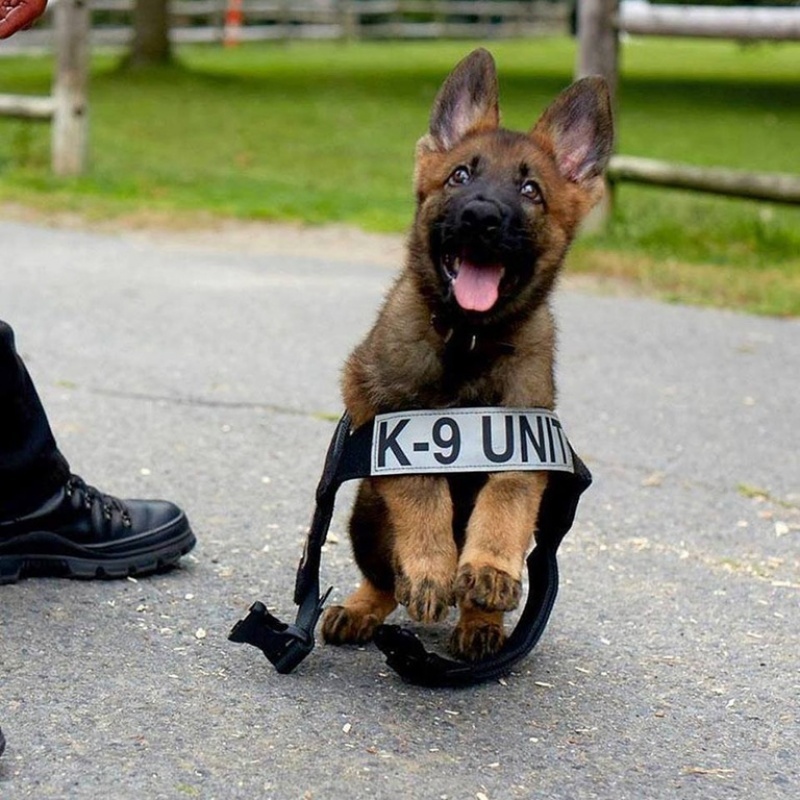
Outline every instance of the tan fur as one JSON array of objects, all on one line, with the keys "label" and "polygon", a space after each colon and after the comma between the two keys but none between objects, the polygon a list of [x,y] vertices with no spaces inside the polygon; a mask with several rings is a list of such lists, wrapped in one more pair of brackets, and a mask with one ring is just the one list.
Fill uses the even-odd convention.
[{"label": "tan fur", "polygon": [[[554,356],[555,329],[548,297],[576,228],[602,192],[602,170],[612,147],[607,92],[598,78],[574,84],[553,103],[528,136],[500,130],[494,64],[486,51],[476,51],[454,70],[435,101],[430,130],[418,143],[415,176],[417,212],[409,238],[406,264],[386,298],[373,328],[347,359],[342,380],[343,399],[356,427],[368,423],[379,413],[398,410],[498,405],[555,408]],[[503,615],[520,603],[523,562],[533,540],[540,501],[547,484],[547,473],[511,472],[490,474],[478,490],[438,475],[368,478],[360,488],[351,524],[354,552],[367,577],[354,595],[326,612],[322,632],[329,643],[366,641],[399,601],[420,622],[440,621],[455,602],[460,616],[450,641],[454,654],[474,661],[495,652],[504,642]],[[455,193],[448,179],[458,166],[479,161],[483,180],[498,186],[512,185],[522,164],[541,188],[545,203],[525,205],[525,237],[535,245],[536,261],[530,277],[505,297],[496,316],[474,322],[474,353],[465,348],[454,374],[453,345],[437,316],[439,267],[430,251],[430,235]],[[453,528],[459,508],[470,512],[461,534]]]},{"label": "tan fur", "polygon": [[346,608],[342,606],[333,606],[327,609],[323,623],[323,637],[330,643],[361,643],[371,640],[376,629],[397,606],[397,601],[392,593],[384,592],[376,588],[368,579],[364,579],[358,589],[348,597]]}]

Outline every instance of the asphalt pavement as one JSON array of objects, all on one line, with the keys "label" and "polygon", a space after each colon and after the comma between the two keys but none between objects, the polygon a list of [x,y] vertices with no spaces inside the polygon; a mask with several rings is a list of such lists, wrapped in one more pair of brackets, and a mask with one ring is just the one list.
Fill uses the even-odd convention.
[{"label": "asphalt pavement", "polygon": [[[325,451],[341,406],[337,379],[345,355],[366,331],[394,272],[389,267],[341,254],[312,257],[174,239],[0,223],[0,317],[12,324],[61,446],[76,472],[104,490],[124,496],[167,497],[186,509],[200,542],[181,569],[139,581],[81,582],[33,579],[0,588],[0,724],[9,743],[0,763],[1,800],[64,798],[261,798],[265,800],[589,798],[795,798],[800,796],[800,382],[800,322],[678,306],[641,298],[581,292],[566,284],[558,290],[560,416],[574,446],[596,476],[560,553],[561,587],[550,624],[535,651],[504,679],[466,690],[431,690],[404,684],[375,649],[319,646],[292,675],[279,676],[256,649],[227,642],[228,631],[256,598],[290,619],[293,580]],[[342,493],[323,565],[323,581],[341,598],[358,582],[345,534],[352,488]],[[447,622],[429,634],[442,639]]]}]

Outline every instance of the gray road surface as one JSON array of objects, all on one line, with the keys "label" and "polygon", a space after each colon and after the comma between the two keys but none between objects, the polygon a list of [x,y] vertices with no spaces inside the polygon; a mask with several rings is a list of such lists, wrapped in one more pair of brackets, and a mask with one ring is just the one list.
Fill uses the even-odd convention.
[{"label": "gray road surface", "polygon": [[[11,323],[73,469],[103,489],[127,496],[166,496],[187,508],[200,542],[182,570],[145,580],[85,583],[34,579],[0,589],[0,723],[10,743],[0,763],[1,800],[61,798],[269,798],[295,800],[339,798],[570,798],[795,798],[800,796],[800,563],[799,323],[560,290],[560,417],[597,479],[561,552],[562,586],[550,625],[536,651],[507,679],[467,691],[426,690],[402,684],[375,650],[319,647],[294,675],[278,676],[256,649],[227,643],[228,630],[254,599],[265,599],[283,616],[293,616],[291,585],[323,457],[340,406],[337,383],[341,361],[370,324],[392,272],[385,267],[345,260],[267,255],[7,223],[0,225],[0,317]],[[348,495],[344,495],[327,550],[323,578],[340,598],[358,582],[345,534]]]}]

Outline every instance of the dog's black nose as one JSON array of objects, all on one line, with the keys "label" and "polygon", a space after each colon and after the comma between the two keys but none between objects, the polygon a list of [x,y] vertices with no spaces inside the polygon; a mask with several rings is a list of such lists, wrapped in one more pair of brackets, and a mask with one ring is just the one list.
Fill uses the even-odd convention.
[{"label": "dog's black nose", "polygon": [[504,218],[504,212],[502,206],[495,200],[482,197],[477,197],[470,200],[463,208],[460,215],[459,236],[461,243],[472,251],[473,256],[480,258],[490,258],[503,238]]},{"label": "dog's black nose", "polygon": [[498,234],[502,224],[503,214],[498,204],[494,201],[481,198],[474,198],[463,208],[461,216],[462,231],[471,233],[479,238],[488,239],[492,238]]}]

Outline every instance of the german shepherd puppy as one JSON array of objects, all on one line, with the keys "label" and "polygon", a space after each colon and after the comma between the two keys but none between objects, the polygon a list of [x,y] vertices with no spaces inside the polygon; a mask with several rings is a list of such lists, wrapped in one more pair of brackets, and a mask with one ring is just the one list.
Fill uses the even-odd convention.
[{"label": "german shepherd puppy", "polygon": [[[428,133],[418,141],[414,181],[417,205],[404,268],[386,298],[375,325],[345,363],[342,395],[355,427],[370,422],[378,414],[392,411],[479,406],[554,408],[554,322],[548,298],[579,222],[603,195],[603,173],[612,149],[612,118],[608,90],[602,77],[583,78],[560,94],[528,134],[500,128],[496,71],[492,55],[478,48],[455,67],[435,98]],[[450,639],[450,650],[458,657],[476,661],[498,651],[505,639],[503,616],[520,603],[523,562],[532,543],[540,501],[548,480],[546,472],[504,472],[485,475],[404,475],[366,479],[360,484],[349,528],[354,555],[363,577],[360,587],[340,605],[326,609],[322,631],[327,643],[365,643],[399,603],[419,622],[441,621],[456,603],[460,617]]]}]

